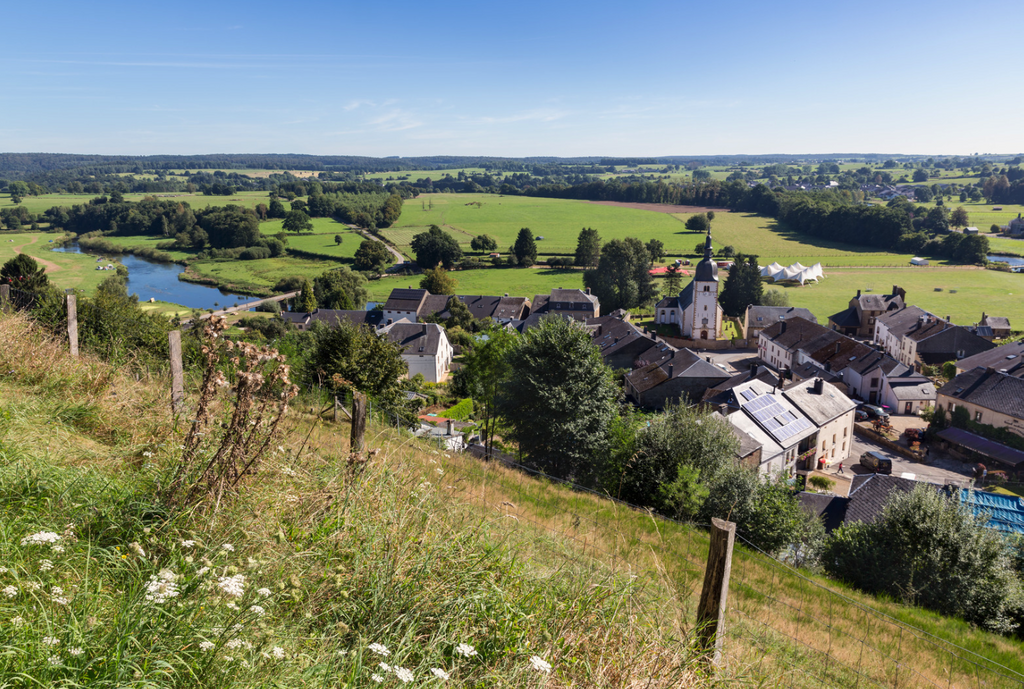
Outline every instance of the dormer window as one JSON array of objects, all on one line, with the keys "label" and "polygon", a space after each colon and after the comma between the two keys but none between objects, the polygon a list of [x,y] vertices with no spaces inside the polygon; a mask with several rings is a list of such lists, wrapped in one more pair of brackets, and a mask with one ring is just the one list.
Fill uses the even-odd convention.
[{"label": "dormer window", "polygon": [[705,292],[709,292],[710,290],[709,286],[704,286],[704,290]]}]

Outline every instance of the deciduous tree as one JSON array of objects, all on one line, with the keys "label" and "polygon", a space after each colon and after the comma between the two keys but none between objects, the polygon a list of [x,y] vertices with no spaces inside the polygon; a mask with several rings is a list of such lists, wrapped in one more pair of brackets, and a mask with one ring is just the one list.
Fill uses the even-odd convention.
[{"label": "deciduous tree", "polygon": [[584,285],[592,290],[602,304],[602,309],[609,312],[618,309],[630,309],[651,301],[657,295],[650,272],[650,258],[646,248],[638,238],[614,239],[603,246],[597,268],[584,272]]},{"label": "deciduous tree", "polygon": [[462,258],[462,251],[456,239],[436,225],[431,225],[426,232],[415,235],[412,240],[411,247],[416,256],[417,263],[424,268],[441,264],[447,269],[452,269]]},{"label": "deciduous tree", "polygon": [[357,270],[379,274],[383,272],[391,262],[391,254],[384,243],[374,240],[368,239],[364,239],[361,243],[354,256],[354,265]]},{"label": "deciduous tree", "polygon": [[420,283],[420,288],[424,289],[433,294],[446,295],[454,295],[457,288],[457,282],[443,266],[439,264],[433,268],[425,271]]},{"label": "deciduous tree", "polygon": [[705,234],[709,231],[711,222],[705,213],[694,215],[687,219],[685,226],[690,232],[700,233]]},{"label": "deciduous tree", "polygon": [[498,244],[494,238],[486,234],[482,234],[475,237],[471,240],[471,247],[474,251],[481,252],[493,252],[497,250]]},{"label": "deciduous tree", "polygon": [[286,215],[283,224],[283,229],[290,232],[295,232],[312,231],[313,225],[309,216],[302,210],[291,210]]},{"label": "deciduous tree", "polygon": [[736,317],[741,316],[749,305],[761,303],[763,285],[761,281],[760,270],[756,256],[746,256],[739,254],[726,279],[718,301],[727,315]]}]

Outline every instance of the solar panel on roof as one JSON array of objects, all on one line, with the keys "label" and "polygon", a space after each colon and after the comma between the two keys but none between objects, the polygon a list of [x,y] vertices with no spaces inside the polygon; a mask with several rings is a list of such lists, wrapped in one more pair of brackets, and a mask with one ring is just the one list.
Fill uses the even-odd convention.
[{"label": "solar panel on roof", "polygon": [[745,400],[749,401],[753,400],[756,396],[752,391],[748,390],[743,390],[745,391],[741,391],[741,394]]}]

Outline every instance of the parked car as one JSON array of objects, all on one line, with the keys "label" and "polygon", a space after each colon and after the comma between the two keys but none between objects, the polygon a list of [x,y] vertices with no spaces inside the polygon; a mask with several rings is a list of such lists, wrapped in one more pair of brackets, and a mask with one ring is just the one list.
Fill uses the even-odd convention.
[{"label": "parked car", "polygon": [[859,464],[874,473],[891,475],[892,471],[892,460],[874,451],[869,451],[862,454]]},{"label": "parked car", "polygon": [[870,418],[879,418],[887,421],[889,417],[888,413],[880,407],[869,404],[862,404],[859,408],[868,414]]},{"label": "parked car", "polygon": [[861,409],[857,409],[855,412],[855,421],[867,421],[869,417],[867,412]]}]

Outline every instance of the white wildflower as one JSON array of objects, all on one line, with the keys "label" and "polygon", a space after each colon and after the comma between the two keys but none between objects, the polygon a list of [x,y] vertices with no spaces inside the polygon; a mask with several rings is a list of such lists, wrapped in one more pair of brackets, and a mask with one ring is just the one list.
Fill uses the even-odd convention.
[{"label": "white wildflower", "polygon": [[378,666],[380,669],[386,673],[391,672],[393,668],[385,662],[381,662]]},{"label": "white wildflower", "polygon": [[258,605],[253,605],[249,607],[249,611],[255,614],[259,617],[265,616],[265,609]]},{"label": "white wildflower", "polygon": [[150,458],[154,456],[155,455],[151,452],[149,451],[145,451],[141,454],[145,457]]},{"label": "white wildflower", "polygon": [[245,576],[240,574],[229,577],[218,577],[217,586],[226,594],[233,597],[238,598],[244,594]]},{"label": "white wildflower", "polygon": [[55,543],[61,540],[61,536],[58,534],[53,532],[43,531],[22,538],[20,542],[22,546],[41,544],[50,544]]},{"label": "white wildflower", "polygon": [[53,602],[59,605],[68,605],[70,602],[68,598],[64,596],[64,592],[62,588],[57,586],[53,586],[50,593],[52,602]]},{"label": "white wildflower", "polygon": [[204,566],[197,571],[196,574],[197,578],[199,576],[205,575],[204,574],[209,571],[209,567]]},{"label": "white wildflower", "polygon": [[397,667],[394,670],[394,671],[397,678],[404,683],[408,683],[414,681],[414,676],[413,672],[405,668]]},{"label": "white wildflower", "polygon": [[159,605],[179,596],[179,592],[176,581],[177,575],[169,569],[163,569],[156,575],[151,576],[146,588],[146,594],[145,599],[150,602]]},{"label": "white wildflower", "polygon": [[235,550],[234,546],[231,544],[222,544],[221,548],[223,551],[230,552],[234,552]]},{"label": "white wildflower", "polygon": [[234,661],[234,657],[226,655],[222,657],[224,661],[229,663]]},{"label": "white wildflower", "polygon": [[64,551],[64,547],[58,544],[54,544],[50,546],[51,551],[57,554],[62,554]]},{"label": "white wildflower", "polygon": [[265,587],[259,589],[256,591],[257,595],[263,598],[271,597],[272,593],[270,589]]},{"label": "white wildflower", "polygon": [[0,566],[0,574],[5,574],[9,571],[7,567],[4,567]]},{"label": "white wildflower", "polygon": [[128,549],[140,557],[146,557],[145,551],[138,542],[133,542],[129,544]]},{"label": "white wildflower", "polygon": [[381,676],[376,674],[372,674],[370,679],[376,683],[382,683],[385,679]]},{"label": "white wildflower", "polygon": [[188,539],[190,540],[181,540],[181,547],[188,549],[193,548],[196,544],[195,540]]},{"label": "white wildflower", "polygon": [[16,616],[10,620],[10,624],[15,627],[21,627],[26,624],[25,620],[20,616]]},{"label": "white wildflower", "polygon": [[58,655],[53,655],[48,658],[48,663],[54,666],[58,666],[62,663]]},{"label": "white wildflower", "polygon": [[547,662],[538,656],[535,655],[530,658],[530,662],[533,669],[543,673],[550,673],[552,666]]},{"label": "white wildflower", "polygon": [[346,650],[339,650],[338,652],[337,650],[337,655],[342,657],[347,655],[348,651]]},{"label": "white wildflower", "polygon": [[244,648],[248,649],[252,646],[250,642],[242,640],[243,639],[233,638],[225,644],[226,648],[233,649]]},{"label": "white wildflower", "polygon": [[5,596],[9,599],[14,599],[18,594],[18,588],[12,585],[7,585],[9,586],[4,587],[2,591]]},{"label": "white wildflower", "polygon": [[72,647],[68,649],[69,655],[74,656],[78,656],[82,655],[84,651],[81,647]]},{"label": "white wildflower", "polygon": [[51,636],[47,636],[42,639],[42,644],[49,646],[55,646],[59,645],[60,641],[56,638]]},{"label": "white wildflower", "polygon": [[206,641],[202,641],[199,645],[200,650],[204,651],[208,651],[212,650],[215,646],[214,642]]},{"label": "white wildflower", "polygon": [[369,650],[378,655],[386,657],[390,655],[390,651],[383,645],[378,643],[373,643],[368,646]]},{"label": "white wildflower", "polygon": [[297,474],[292,468],[288,467],[284,467],[281,472],[290,477],[295,477]]},{"label": "white wildflower", "polygon": [[42,587],[40,583],[35,581],[30,581],[25,583],[26,588],[34,592],[39,591]]},{"label": "white wildflower", "polygon": [[443,476],[445,472],[444,471],[444,470],[440,468],[436,468],[435,470],[436,472],[439,476]]},{"label": "white wildflower", "polygon": [[47,559],[43,559],[40,563],[40,570],[46,572],[44,571],[49,571],[53,569],[54,565],[52,561]]},{"label": "white wildflower", "polygon": [[474,647],[465,643],[461,643],[456,647],[455,652],[458,654],[465,657],[469,657],[476,656],[477,653]]},{"label": "white wildflower", "polygon": [[241,624],[239,623],[235,623],[231,628],[233,632],[237,633],[241,632],[244,628],[245,627]]},{"label": "white wildflower", "polygon": [[433,675],[439,679],[444,680],[448,680],[450,677],[448,673],[442,669],[438,668],[431,668],[430,670]]},{"label": "white wildflower", "polygon": [[283,648],[278,646],[274,646],[271,650],[272,656],[276,659],[281,660],[286,658],[286,654]]},{"label": "white wildflower", "polygon": [[238,611],[240,610],[239,606],[235,603],[230,601],[227,605],[228,608],[234,611]]}]

